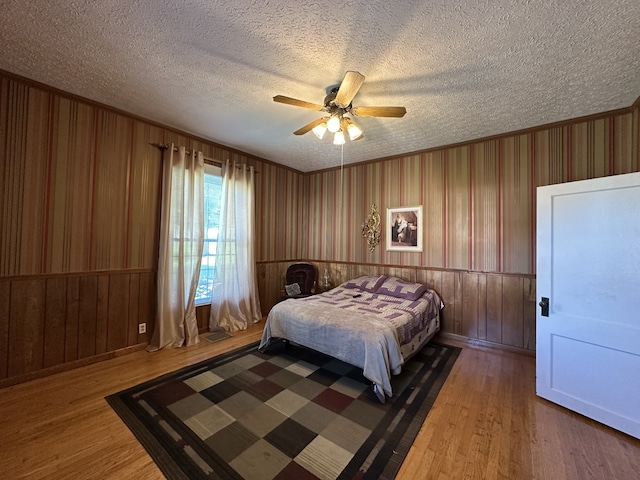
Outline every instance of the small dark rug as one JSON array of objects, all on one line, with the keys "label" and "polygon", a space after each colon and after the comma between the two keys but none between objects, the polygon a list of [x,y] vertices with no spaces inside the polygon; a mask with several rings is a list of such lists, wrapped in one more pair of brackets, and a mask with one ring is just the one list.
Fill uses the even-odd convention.
[{"label": "small dark rug", "polygon": [[204,339],[210,343],[214,343],[231,337],[233,336],[228,333],[223,331],[217,331],[219,332],[215,332],[209,333],[203,336]]},{"label": "small dark rug", "polygon": [[460,352],[459,348],[430,342],[405,365],[401,374],[392,378],[394,394],[384,405],[378,402],[360,369],[317,352],[293,344],[287,349],[279,342],[265,354],[258,352],[255,343],[163,376],[105,398],[145,448],[168,479],[247,479],[252,480],[293,479],[390,479],[394,478]]}]

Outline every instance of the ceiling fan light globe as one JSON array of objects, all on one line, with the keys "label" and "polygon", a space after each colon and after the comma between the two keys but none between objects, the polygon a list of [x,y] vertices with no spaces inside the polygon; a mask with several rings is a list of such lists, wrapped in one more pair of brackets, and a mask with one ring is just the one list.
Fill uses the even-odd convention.
[{"label": "ceiling fan light globe", "polygon": [[327,122],[327,128],[331,133],[335,133],[339,131],[340,129],[340,118],[336,116],[332,116]]},{"label": "ceiling fan light globe", "polygon": [[356,140],[361,137],[363,133],[355,124],[351,123],[350,122],[347,128],[350,140],[352,141]]},{"label": "ceiling fan light globe", "polygon": [[322,139],[327,130],[327,124],[325,123],[320,123],[322,124],[318,125],[312,129],[312,132],[320,139]]},{"label": "ceiling fan light globe", "polygon": [[340,131],[335,132],[333,143],[335,145],[341,145],[345,144],[345,140],[343,131],[342,130],[338,130]]}]

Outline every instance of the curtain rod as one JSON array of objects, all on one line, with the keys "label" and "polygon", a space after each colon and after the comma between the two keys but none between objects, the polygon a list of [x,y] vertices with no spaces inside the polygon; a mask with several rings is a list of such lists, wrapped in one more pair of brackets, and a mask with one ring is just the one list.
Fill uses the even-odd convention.
[{"label": "curtain rod", "polygon": [[[206,156],[203,156],[204,161],[219,167],[220,167],[224,166],[222,162]],[[154,143],[150,143],[150,145],[154,146],[160,149],[161,150],[165,150],[169,148],[169,145],[165,144]],[[187,150],[185,152],[187,155],[191,155],[191,151]],[[179,149],[176,147],[173,148],[176,153]],[[259,173],[258,171],[254,169],[254,173]]]}]

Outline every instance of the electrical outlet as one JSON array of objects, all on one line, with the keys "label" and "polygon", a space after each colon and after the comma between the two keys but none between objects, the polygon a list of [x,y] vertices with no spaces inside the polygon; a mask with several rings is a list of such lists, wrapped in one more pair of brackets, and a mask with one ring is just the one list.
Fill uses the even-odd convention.
[{"label": "electrical outlet", "polygon": [[139,335],[140,334],[142,334],[146,333],[146,323],[140,323],[138,326]]}]

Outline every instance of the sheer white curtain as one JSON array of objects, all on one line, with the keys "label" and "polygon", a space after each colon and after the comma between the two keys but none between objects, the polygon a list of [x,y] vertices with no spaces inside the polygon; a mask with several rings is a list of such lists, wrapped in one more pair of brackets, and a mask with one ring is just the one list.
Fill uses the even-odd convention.
[{"label": "sheer white curtain", "polygon": [[209,326],[211,331],[223,329],[229,331],[242,330],[261,319],[261,314],[256,277],[254,242],[255,221],[254,216],[255,205],[254,192],[254,168],[227,161],[223,168],[221,210],[221,215],[216,257],[216,279],[214,283]]},{"label": "sheer white curtain", "polygon": [[202,152],[194,152],[190,155],[186,154],[185,147],[180,147],[175,152],[173,144],[164,152],[163,159],[162,209],[161,215],[158,272],[156,324],[147,350],[152,351],[167,347],[176,347],[198,343],[198,329],[194,301],[201,263],[204,240],[204,160]]}]

